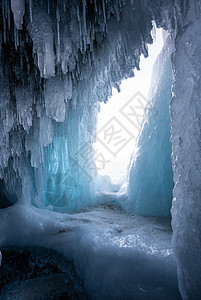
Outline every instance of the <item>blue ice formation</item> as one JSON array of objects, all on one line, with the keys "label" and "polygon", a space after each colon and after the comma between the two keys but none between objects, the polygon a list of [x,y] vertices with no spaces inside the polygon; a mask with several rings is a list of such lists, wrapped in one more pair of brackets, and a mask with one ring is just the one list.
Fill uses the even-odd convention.
[{"label": "blue ice formation", "polygon": [[[94,203],[95,199],[94,175],[96,174],[96,170],[93,158],[93,154],[92,143],[93,139],[90,134],[90,127],[87,131],[86,126],[85,113],[88,108],[82,110],[79,108],[76,109],[69,105],[65,119],[63,123],[53,122],[53,128],[54,136],[51,144],[44,148],[44,166],[42,170],[42,176],[39,167],[37,175],[43,181],[42,190],[42,197],[40,197],[40,203],[33,203],[39,207],[44,206],[51,210],[63,212],[75,211],[85,207]],[[92,110],[96,115],[96,106]]]},{"label": "blue ice formation", "polygon": [[[33,204],[38,207],[66,211],[83,207],[95,202],[94,181],[94,175],[96,171],[93,165],[93,155],[89,155],[89,159],[85,156],[88,151],[82,149],[91,148],[96,137],[96,117],[99,102],[106,102],[114,87],[118,88],[122,80],[133,76],[135,68],[139,69],[139,62],[141,54],[148,56],[148,44],[152,43],[151,31],[153,19],[159,27],[172,28],[174,24],[174,5],[168,5],[169,13],[164,22],[163,17],[167,10],[167,3],[162,4],[159,0],[153,3],[126,0],[105,2],[89,1],[44,1],[2,0],[0,4],[0,10],[2,18],[2,25],[0,29],[0,126],[1,130],[0,143],[0,173],[2,201],[8,195],[15,195],[16,200],[27,205]],[[65,193],[66,187],[69,191]]]},{"label": "blue ice formation", "polygon": [[172,73],[171,65],[172,43],[170,37],[167,37],[165,44],[153,67],[153,71],[151,89],[149,93],[149,100],[146,108],[145,109],[145,116],[142,128],[137,141],[137,151],[133,155],[131,162],[129,177],[129,199],[126,205],[127,211],[133,211],[137,214],[146,216],[147,215],[169,215],[172,201],[173,179],[171,160],[170,125],[170,120],[169,105],[171,97]]}]

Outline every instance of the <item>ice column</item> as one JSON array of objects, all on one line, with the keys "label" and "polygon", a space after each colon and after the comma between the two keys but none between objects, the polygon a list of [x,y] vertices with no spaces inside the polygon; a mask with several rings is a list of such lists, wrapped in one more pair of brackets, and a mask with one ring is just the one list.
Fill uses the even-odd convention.
[{"label": "ice column", "polygon": [[173,227],[173,246],[177,261],[179,288],[182,295],[183,299],[200,299],[201,291],[201,171],[201,74],[201,56],[200,52],[201,46],[201,30],[200,1],[191,1],[189,10],[186,16],[184,24],[177,24],[180,26],[175,42],[176,49],[173,63],[174,75],[173,96],[170,107],[171,113],[171,118],[173,154],[172,157],[175,187],[173,193],[174,198],[173,200],[172,215],[173,219],[172,223]]}]

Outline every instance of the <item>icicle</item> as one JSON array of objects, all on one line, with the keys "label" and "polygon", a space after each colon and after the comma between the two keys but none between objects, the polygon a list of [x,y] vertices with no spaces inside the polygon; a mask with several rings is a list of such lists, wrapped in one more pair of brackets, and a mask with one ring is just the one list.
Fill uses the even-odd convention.
[{"label": "icicle", "polygon": [[8,18],[8,28],[10,31],[10,9],[8,4],[8,12],[7,10]]},{"label": "icicle", "polygon": [[22,29],[23,18],[25,11],[25,9],[24,0],[11,0],[11,7],[14,17],[14,19],[15,25],[18,30]]},{"label": "icicle", "polygon": [[40,74],[42,78],[44,75],[44,56],[42,52],[38,52],[37,55],[37,65],[40,71]]},{"label": "icicle", "polygon": [[14,28],[15,44],[15,48],[17,51],[17,47],[19,46],[19,38],[18,29],[16,28]]},{"label": "icicle", "polygon": [[60,20],[60,14],[59,9],[57,4],[56,19],[57,17],[57,39],[59,46],[60,44],[60,30],[59,26]]},{"label": "icicle", "polygon": [[[10,0],[3,0],[2,3],[3,18],[7,19],[8,28],[10,31],[10,6],[8,2]],[[4,23],[4,20],[3,21]]]},{"label": "icicle", "polygon": [[90,52],[93,52],[93,38],[92,41],[90,44]]},{"label": "icicle", "polygon": [[48,15],[50,12],[50,7],[49,0],[48,1]]},{"label": "icicle", "polygon": [[96,14],[98,10],[97,9],[97,4],[96,0],[94,0],[95,8],[95,10]]},{"label": "icicle", "polygon": [[79,6],[77,4],[77,17],[79,24],[80,22],[80,17],[79,10]]},{"label": "icicle", "polygon": [[88,60],[87,58],[89,66],[91,66],[91,56],[89,51],[87,52]]},{"label": "icicle", "polygon": [[63,11],[66,12],[66,2],[64,0],[63,5]]},{"label": "icicle", "polygon": [[80,50],[82,54],[82,25],[80,21],[79,23],[79,30],[80,36],[79,34],[80,46]]},{"label": "icicle", "polygon": [[58,4],[57,6],[56,16],[57,20],[57,61],[60,62],[60,26],[59,28],[60,24],[59,26],[60,22],[60,14]]},{"label": "icicle", "polygon": [[85,36],[87,31],[86,26],[86,0],[82,0],[83,8],[83,17],[84,31]]},{"label": "icicle", "polygon": [[33,22],[32,15],[32,0],[29,0],[29,10],[30,18],[31,24]]},{"label": "icicle", "polygon": [[20,59],[20,64],[22,70],[23,68],[23,56],[21,54]]},{"label": "icicle", "polygon": [[3,16],[3,20],[4,34],[4,41],[6,44],[6,26],[5,11],[5,4],[3,0],[2,4]]},{"label": "icicle", "polygon": [[27,63],[27,72],[29,76],[30,74],[30,65],[28,61]]},{"label": "icicle", "polygon": [[86,43],[90,45],[91,43],[90,34],[90,30],[88,30],[87,33],[86,39]]},{"label": "icicle", "polygon": [[106,19],[105,6],[104,0],[102,0],[103,13],[104,17],[104,22],[106,25]]}]

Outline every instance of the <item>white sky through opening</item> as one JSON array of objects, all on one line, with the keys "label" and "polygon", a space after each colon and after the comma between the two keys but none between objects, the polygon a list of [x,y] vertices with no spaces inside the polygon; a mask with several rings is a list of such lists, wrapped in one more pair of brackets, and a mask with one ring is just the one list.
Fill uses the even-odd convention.
[{"label": "white sky through opening", "polygon": [[[152,69],[154,63],[163,46],[163,29],[156,29],[155,40],[152,45],[148,45],[149,52],[148,50],[149,55],[146,59],[142,55],[140,61],[140,71],[135,70],[135,77],[123,80],[121,84],[121,90],[120,94],[116,89],[113,89],[112,96],[107,103],[100,103],[100,113],[98,114],[97,133],[97,140],[95,144],[95,150],[102,155],[97,155],[96,163],[99,175],[108,175],[114,183],[119,183],[125,175],[129,164],[130,159],[135,147],[136,138],[139,132],[135,125],[131,121],[130,117],[127,118],[128,108],[127,111],[123,108],[127,103],[129,108],[130,99],[133,99],[139,93],[144,96],[144,99],[147,100],[151,81]],[[143,111],[141,107],[141,115]]]}]

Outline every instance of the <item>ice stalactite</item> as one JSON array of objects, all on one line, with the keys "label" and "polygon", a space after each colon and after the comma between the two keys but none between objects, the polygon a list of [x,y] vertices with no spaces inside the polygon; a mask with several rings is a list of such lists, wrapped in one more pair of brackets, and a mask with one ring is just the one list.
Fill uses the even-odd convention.
[{"label": "ice stalactite", "polygon": [[173,152],[172,157],[175,187],[173,193],[174,198],[172,210],[173,240],[173,245],[177,261],[179,284],[180,291],[183,299],[200,299],[201,291],[201,200],[201,190],[200,188],[201,176],[200,172],[201,168],[201,147],[200,143],[201,137],[200,133],[201,127],[201,107],[200,103],[201,85],[201,58],[200,54],[201,42],[200,30],[201,26],[200,1],[191,1],[188,12],[184,21],[178,23],[178,30],[175,42],[176,51],[174,55],[173,66],[174,73],[173,96],[170,107],[171,113],[171,123],[172,131],[171,140],[173,147]]},{"label": "ice stalactite", "polygon": [[14,19],[15,25],[18,30],[21,29],[22,29],[23,19],[23,18],[25,11],[25,5],[24,0],[11,0],[11,7],[14,17]]},{"label": "ice stalactite", "polygon": [[173,42],[169,36],[168,36],[162,50],[153,67],[153,71],[151,87],[149,94],[148,102],[145,108],[145,115],[143,125],[137,141],[137,149],[133,156],[131,163],[131,167],[129,175],[129,200],[126,204],[127,211],[133,211],[138,214],[143,215],[169,215],[172,201],[173,178],[171,162],[171,144],[169,140],[170,138],[170,124],[169,105],[171,97],[172,76],[171,59],[171,55],[173,51]]},{"label": "ice stalactite", "polygon": [[65,95],[65,91],[64,86],[65,82],[61,81],[60,78],[56,77],[52,77],[47,80],[45,86],[45,94],[44,92],[45,101],[46,115],[50,117],[58,122],[63,122],[65,119],[66,112]]},{"label": "ice stalactite", "polygon": [[[147,44],[152,42],[150,32],[152,26],[151,22],[158,6],[153,5],[148,8],[144,2],[131,3],[130,1],[109,2],[85,1],[79,2],[55,1],[14,1],[2,0],[1,5],[1,19],[2,23],[0,39],[1,44],[1,111],[0,176],[5,192],[12,195],[14,190],[17,198],[39,206],[44,207],[47,200],[45,190],[48,184],[48,178],[54,175],[58,185],[58,178],[52,170],[55,164],[58,173],[66,178],[63,161],[66,159],[68,175],[76,177],[76,184],[84,186],[82,197],[84,205],[91,203],[93,187],[91,180],[95,173],[92,156],[84,163],[81,150],[87,147],[91,150],[95,135],[96,117],[99,100],[106,102],[112,91],[113,86],[118,87],[122,79],[133,76],[133,69],[139,66],[139,59],[141,54],[147,55]],[[63,142],[60,155],[56,154],[56,150]],[[161,13],[157,17],[158,23],[162,20]],[[173,13],[167,22],[172,23]]]},{"label": "ice stalactite", "polygon": [[28,28],[29,33],[31,38],[33,42],[33,51],[37,56],[37,64],[40,71],[41,77],[47,78],[51,76],[54,76],[55,72],[55,56],[53,48],[53,37],[52,22],[49,14],[45,10],[44,8],[37,5],[33,7],[33,11]]}]

